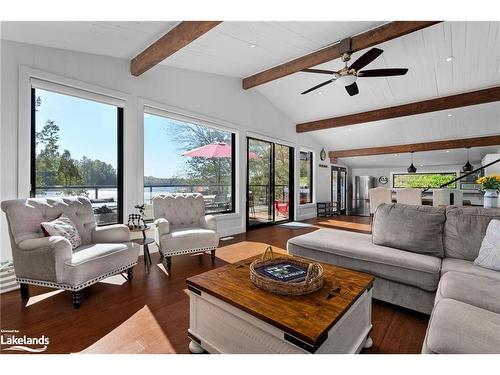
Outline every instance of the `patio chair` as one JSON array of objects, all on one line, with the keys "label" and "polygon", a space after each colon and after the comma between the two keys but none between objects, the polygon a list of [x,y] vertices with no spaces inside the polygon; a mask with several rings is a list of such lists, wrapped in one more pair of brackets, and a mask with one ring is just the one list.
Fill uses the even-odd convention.
[{"label": "patio chair", "polygon": [[[129,282],[133,276],[133,268],[137,261],[139,253],[139,245],[130,242],[128,226],[122,224],[110,225],[103,227],[97,227],[93,209],[89,200],[85,197],[70,197],[66,198],[40,198],[9,200],[1,202],[1,209],[6,213],[11,244],[16,278],[21,288],[21,295],[23,299],[29,298],[29,284],[71,291],[73,295],[73,306],[78,309],[81,303],[82,291],[89,286],[113,275],[127,272]],[[61,214],[65,214],[75,225],[82,240],[82,244],[73,250],[69,240],[61,236],[44,236],[40,223],[57,219]]]},{"label": "patio chair", "polygon": [[153,205],[155,224],[157,228],[156,235],[156,240],[161,256],[165,259],[167,269],[170,273],[172,257],[185,254],[199,253],[211,251],[212,262],[215,258],[215,252],[219,242],[219,234],[217,231],[217,223],[215,217],[210,215],[205,215],[205,207],[203,195],[194,193],[177,193],[173,194],[156,195],[153,199]]}]

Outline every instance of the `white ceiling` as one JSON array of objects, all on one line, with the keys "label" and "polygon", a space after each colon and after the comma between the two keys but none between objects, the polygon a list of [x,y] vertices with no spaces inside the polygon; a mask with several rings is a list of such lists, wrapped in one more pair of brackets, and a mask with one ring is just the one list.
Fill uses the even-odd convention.
[{"label": "white ceiling", "polygon": [[[410,69],[406,76],[383,78],[359,78],[360,95],[349,97],[343,87],[333,84],[307,95],[299,95],[306,89],[326,80],[329,76],[299,72],[252,89],[257,90],[296,123],[354,113],[499,85],[500,81],[500,22],[445,22],[378,45],[385,52],[366,68],[371,69],[387,67],[406,67]],[[224,22],[167,59],[161,64],[235,77],[244,77],[324,47],[345,37],[358,34],[385,22],[338,22]],[[500,102],[371,123],[309,133],[328,150],[423,142],[448,139],[500,134]],[[2,39],[130,59],[178,23],[167,22],[1,22]],[[395,163],[395,157],[378,156],[343,160],[350,166],[378,166],[382,163]],[[448,164],[463,163],[459,153],[450,152],[445,154],[428,153],[431,163]],[[336,70],[342,67],[342,62],[338,59],[318,67]],[[366,51],[353,53],[353,61]],[[452,55],[453,61],[445,61]]]},{"label": "white ceiling", "polygon": [[55,48],[64,49],[128,59],[133,57],[176,25],[177,21],[154,22],[142,21],[111,22],[65,21],[48,21],[32,22],[2,21],[1,26],[1,38],[3,39]]}]

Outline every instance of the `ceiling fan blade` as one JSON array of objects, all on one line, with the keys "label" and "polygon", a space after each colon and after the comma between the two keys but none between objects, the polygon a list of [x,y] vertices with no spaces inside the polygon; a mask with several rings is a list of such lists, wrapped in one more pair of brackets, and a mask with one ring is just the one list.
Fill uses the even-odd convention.
[{"label": "ceiling fan blade", "polygon": [[366,70],[358,72],[358,77],[376,77],[395,76],[404,75],[408,72],[408,68],[390,68],[386,69],[380,69]]},{"label": "ceiling fan blade", "polygon": [[337,79],[336,78],[332,78],[334,79],[331,79],[315,86],[301,93],[301,95],[307,94],[308,93],[317,89],[333,82]]},{"label": "ceiling fan blade", "polygon": [[359,90],[357,85],[356,82],[355,82],[350,85],[344,87],[350,96],[353,96],[359,93]]},{"label": "ceiling fan blade", "polygon": [[364,54],[357,59],[349,68],[349,69],[353,69],[357,71],[361,69],[370,63],[383,53],[383,50],[376,48],[372,48]]},{"label": "ceiling fan blade", "polygon": [[327,74],[339,74],[335,71],[320,69],[303,69],[302,72],[314,73]]}]

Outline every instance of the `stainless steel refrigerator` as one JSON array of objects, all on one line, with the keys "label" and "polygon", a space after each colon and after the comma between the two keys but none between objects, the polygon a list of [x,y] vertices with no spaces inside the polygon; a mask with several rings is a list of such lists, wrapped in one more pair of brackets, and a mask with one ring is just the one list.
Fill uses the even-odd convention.
[{"label": "stainless steel refrigerator", "polygon": [[377,186],[377,179],[372,176],[355,176],[354,179],[353,197],[351,213],[352,215],[363,216],[370,216],[369,199],[369,190]]}]

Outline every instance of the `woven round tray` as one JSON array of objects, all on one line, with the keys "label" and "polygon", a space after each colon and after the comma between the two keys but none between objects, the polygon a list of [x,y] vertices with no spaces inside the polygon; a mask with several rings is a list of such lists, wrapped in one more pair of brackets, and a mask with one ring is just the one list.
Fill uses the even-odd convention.
[{"label": "woven round tray", "polygon": [[[294,296],[308,294],[317,291],[323,287],[323,267],[318,263],[311,263],[304,259],[293,257],[274,257],[271,245],[266,250],[261,259],[253,261],[250,266],[250,279],[260,289],[277,294]],[[266,266],[283,262],[285,261],[308,269],[305,280],[301,282],[284,282],[265,277],[257,273],[255,269],[262,266]]]}]

